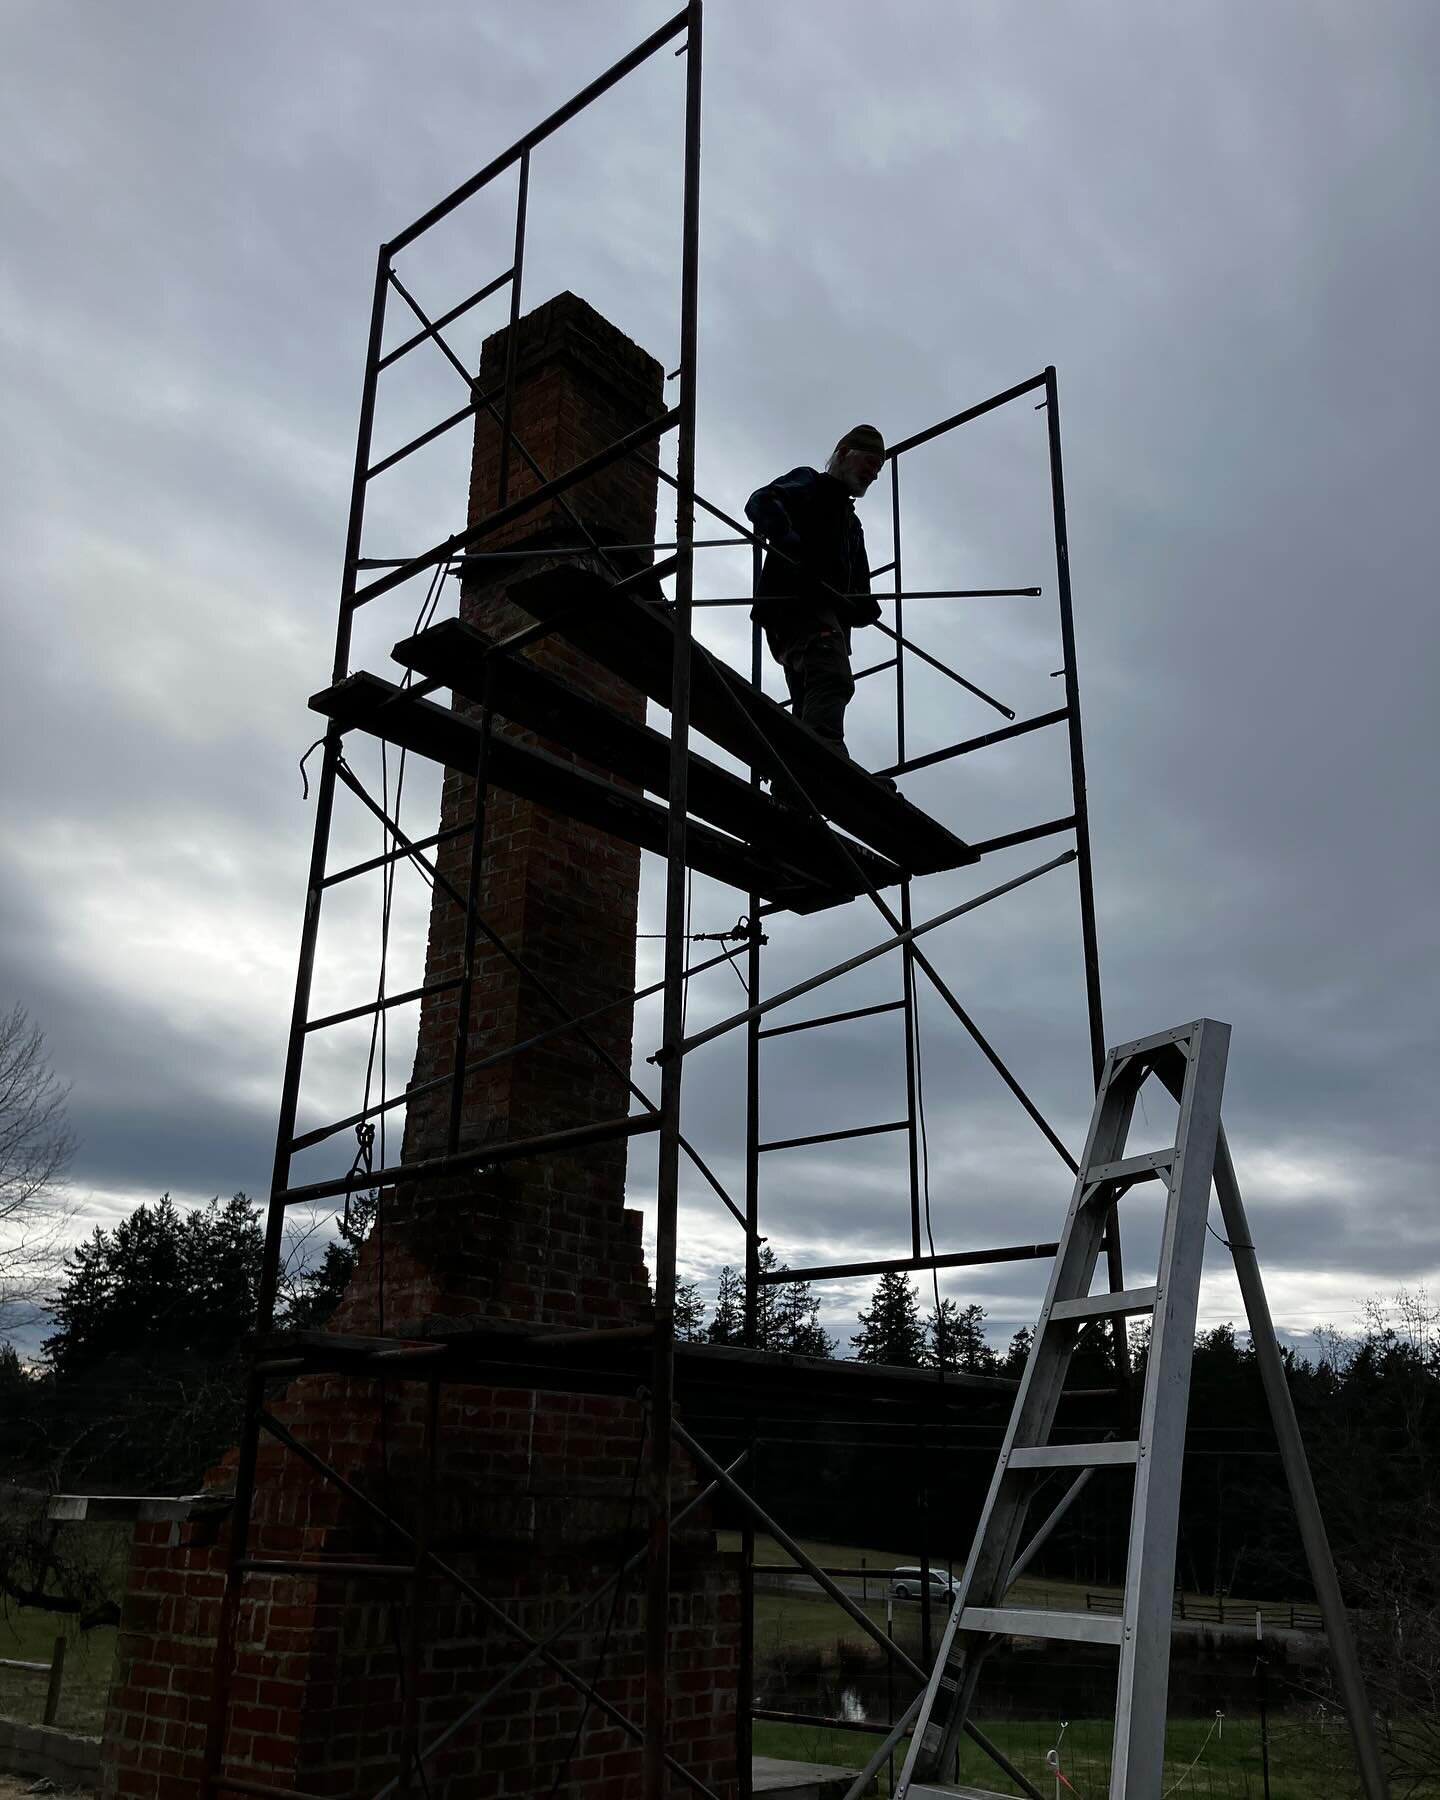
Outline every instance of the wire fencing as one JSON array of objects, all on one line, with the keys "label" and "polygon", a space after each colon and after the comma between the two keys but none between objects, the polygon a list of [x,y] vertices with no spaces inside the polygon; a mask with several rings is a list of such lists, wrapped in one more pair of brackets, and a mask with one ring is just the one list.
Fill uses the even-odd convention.
[{"label": "wire fencing", "polygon": [[[1196,1800],[1343,1800],[1361,1793],[1345,1719],[1332,1700],[1324,1648],[1308,1634],[1267,1627],[1257,1644],[1252,1615],[1248,1642],[1233,1630],[1179,1629],[1173,1645],[1163,1794]],[[1104,1800],[1110,1789],[1116,1654],[1101,1647],[1006,1640],[993,1650],[980,1683],[973,1721],[1049,1800]],[[788,1643],[757,1641],[754,1752],[859,1770],[913,1696],[914,1680],[896,1670],[880,1648],[841,1635],[827,1643],[819,1632]],[[965,1738],[951,1774],[961,1782],[1004,1794],[1019,1792],[980,1749]],[[871,1792],[887,1796],[903,1762],[904,1740]],[[911,1655],[919,1648],[909,1619],[899,1639]]]}]

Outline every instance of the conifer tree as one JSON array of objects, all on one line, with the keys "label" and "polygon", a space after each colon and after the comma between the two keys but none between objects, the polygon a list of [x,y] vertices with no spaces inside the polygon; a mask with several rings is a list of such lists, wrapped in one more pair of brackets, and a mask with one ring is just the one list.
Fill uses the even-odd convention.
[{"label": "conifer tree", "polygon": [[835,1342],[819,1323],[819,1302],[809,1281],[788,1282],[778,1288],[778,1315],[775,1347],[794,1355],[826,1359],[833,1356]]},{"label": "conifer tree", "polygon": [[998,1372],[1005,1377],[1018,1380],[1024,1373],[1033,1341],[1033,1330],[1027,1326],[1023,1326],[1014,1333]]},{"label": "conifer tree", "polygon": [[[835,1344],[819,1323],[819,1302],[809,1282],[769,1281],[759,1284],[755,1307],[755,1346],[763,1350],[824,1358],[833,1356]],[[742,1345],[745,1341],[745,1286],[742,1274],[728,1265],[721,1270],[712,1321],[703,1338],[712,1343]],[[787,1271],[770,1245],[759,1250],[758,1265],[761,1275],[782,1275]]]},{"label": "conifer tree", "polygon": [[705,1335],[710,1344],[739,1345],[744,1341],[744,1282],[738,1271],[727,1265],[721,1270],[712,1319]]},{"label": "conifer tree", "polygon": [[63,1377],[118,1355],[211,1356],[227,1354],[254,1323],[264,1241],[257,1208],[242,1194],[181,1213],[166,1194],[154,1205],[143,1204],[109,1231],[98,1228],[69,1254],[51,1310],[59,1328],[42,1346],[52,1365]]},{"label": "conifer tree", "polygon": [[941,1298],[938,1311],[933,1308],[925,1324],[927,1365],[947,1371],[992,1374],[997,1370],[997,1358],[984,1332],[985,1309],[976,1302],[962,1309],[951,1299]]},{"label": "conifer tree", "polygon": [[937,1307],[933,1308],[925,1322],[926,1364],[947,1373],[958,1370],[958,1304],[950,1298],[941,1298]]},{"label": "conifer tree", "polygon": [[707,1335],[703,1325],[706,1303],[700,1295],[697,1282],[677,1283],[675,1299],[674,1321],[675,1337],[682,1342],[704,1342]]},{"label": "conifer tree", "polygon": [[915,1368],[926,1366],[926,1343],[916,1290],[903,1272],[889,1272],[879,1277],[869,1308],[861,1311],[857,1318],[862,1330],[850,1339],[859,1361]]}]

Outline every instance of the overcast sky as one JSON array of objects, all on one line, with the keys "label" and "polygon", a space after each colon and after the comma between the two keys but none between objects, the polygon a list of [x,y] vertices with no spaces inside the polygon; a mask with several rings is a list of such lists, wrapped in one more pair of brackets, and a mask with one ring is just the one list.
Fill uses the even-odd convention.
[{"label": "overcast sky", "polygon": [[[698,481],[726,509],[865,418],[895,440],[1055,363],[1059,374],[1109,1041],[1209,1014],[1234,1026],[1225,1112],[1277,1318],[1289,1329],[1353,1325],[1365,1297],[1437,1278],[1434,435],[1440,13],[1428,2],[1090,6],[712,0],[706,24]],[[665,19],[664,6],[255,0],[235,7],[7,0],[3,149],[3,697],[0,701],[0,1007],[28,1007],[73,1093],[74,1192],[87,1222],[111,1222],[144,1198],[267,1190],[311,824],[295,763],[319,729],[305,698],[327,682],[375,248]],[[1043,416],[1022,402],[905,462],[907,587],[1042,586],[1038,600],[916,603],[910,633],[1026,717],[1060,703]],[[526,303],[570,287],[676,367],[682,62],[667,51],[534,157]],[[1073,1148],[1084,1139],[1088,1089],[1074,872],[1064,869],[933,938],[935,961]],[[936,1247],[971,1248],[1053,1236],[1069,1195],[1065,1171],[929,992],[921,1016]],[[907,1251],[902,1139],[767,1158],[763,1228],[792,1265]],[[787,1136],[899,1116],[900,1032],[886,1017],[774,1045],[764,1067],[763,1135]],[[906,794],[976,839],[1067,811],[1063,740],[1046,733],[906,780]],[[464,447],[457,434],[376,494],[366,552],[409,554],[463,524]],[[433,314],[509,265],[510,184],[400,264]],[[696,1058],[685,1123],[727,1183],[742,1185],[740,1043]],[[329,911],[316,1006],[361,1000],[375,979],[377,897],[356,895]],[[883,934],[867,907],[771,927],[766,984],[778,988]],[[457,404],[454,371],[417,354],[381,406],[377,442],[386,449]],[[922,670],[911,678],[911,753],[992,728],[999,715]],[[365,1062],[358,1034],[316,1055],[302,1101],[306,1123],[353,1109]],[[1037,1268],[1011,1264],[943,1283],[988,1308],[997,1337],[1034,1315]],[[741,1242],[705,1189],[686,1185],[683,1271],[708,1283]],[[1048,843],[916,884],[921,917],[1044,859]],[[893,686],[862,684],[851,746],[874,765],[894,760]],[[354,664],[381,670],[421,598],[405,589],[360,637]],[[425,893],[402,886],[391,985],[419,966]],[[895,995],[890,962],[827,993],[824,1011]],[[692,1024],[739,1003],[725,968],[695,985]],[[697,882],[695,928],[732,924],[740,897]],[[702,593],[738,592],[747,560],[719,551],[701,569]],[[861,506],[876,564],[892,553],[884,483]],[[464,357],[505,318],[503,295],[454,329]],[[419,834],[436,808],[434,777],[410,771],[406,818]],[[1202,1318],[1240,1316],[1216,1246]],[[641,1009],[635,1070],[655,1090],[656,1013]],[[740,617],[708,613],[707,641],[740,659]],[[370,854],[375,830],[342,810],[337,846]],[[847,1333],[863,1288],[830,1292],[827,1317]],[[385,1079],[403,1085],[412,1049],[397,1019]],[[653,1152],[634,1151],[634,1198],[653,1188]],[[657,930],[661,882],[647,865],[644,929]],[[1143,1265],[1145,1202],[1126,1248]],[[348,1163],[342,1140],[306,1168]]]}]

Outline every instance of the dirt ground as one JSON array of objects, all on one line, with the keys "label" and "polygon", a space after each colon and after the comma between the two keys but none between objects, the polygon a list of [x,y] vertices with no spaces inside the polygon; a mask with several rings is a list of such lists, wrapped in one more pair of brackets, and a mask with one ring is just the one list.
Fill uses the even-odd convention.
[{"label": "dirt ground", "polygon": [[[0,1772],[0,1800],[21,1800],[22,1796],[29,1795],[37,1779],[30,1775],[18,1776]],[[91,1796],[95,1790],[88,1788],[61,1789],[55,1788],[46,1790],[48,1794],[57,1795],[62,1793],[80,1796]]]}]

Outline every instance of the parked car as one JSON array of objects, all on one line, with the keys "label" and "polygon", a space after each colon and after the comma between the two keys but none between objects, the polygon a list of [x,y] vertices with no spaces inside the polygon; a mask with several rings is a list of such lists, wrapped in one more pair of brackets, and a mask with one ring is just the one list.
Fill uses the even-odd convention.
[{"label": "parked car", "polygon": [[[921,1568],[915,1567],[898,1567],[893,1570],[890,1583],[890,1594],[900,1600],[919,1599],[924,1591],[924,1580]],[[958,1577],[951,1577],[943,1568],[931,1567],[929,1571],[929,1582],[932,1599],[950,1606],[959,1591],[960,1585]]]}]

